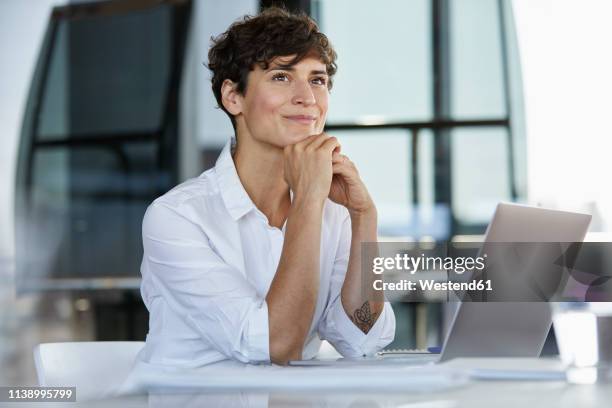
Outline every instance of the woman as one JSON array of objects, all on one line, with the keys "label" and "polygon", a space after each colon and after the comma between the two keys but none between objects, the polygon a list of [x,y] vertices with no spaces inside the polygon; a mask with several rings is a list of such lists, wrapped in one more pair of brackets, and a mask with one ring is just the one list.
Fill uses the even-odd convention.
[{"label": "woman", "polygon": [[213,90],[219,105],[231,119],[235,133],[218,158],[215,167],[194,179],[188,180],[156,200],[147,210],[143,223],[142,295],[150,314],[150,326],[145,348],[139,357],[146,362],[185,367],[196,367],[227,359],[250,363],[271,362],[279,364],[314,357],[325,338],[344,356],[353,357],[371,354],[393,341],[395,326],[393,311],[379,293],[372,293],[361,284],[360,242],[376,241],[377,216],[375,207],[353,163],[340,153],[339,140],[323,133],[337,57],[331,45],[309,17],[274,8],[236,22],[214,40],[208,56]]}]

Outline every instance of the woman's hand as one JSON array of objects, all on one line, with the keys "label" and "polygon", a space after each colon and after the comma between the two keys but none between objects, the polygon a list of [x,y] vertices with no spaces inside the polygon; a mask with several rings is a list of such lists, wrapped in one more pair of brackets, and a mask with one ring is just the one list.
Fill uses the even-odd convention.
[{"label": "woman's hand", "polygon": [[323,202],[329,195],[333,172],[332,161],[332,154],[335,150],[339,151],[340,145],[337,139],[322,132],[321,134],[310,136],[302,141],[284,148],[284,176],[286,181],[294,193],[294,198],[303,200]]},{"label": "woman's hand", "polygon": [[347,156],[340,154],[339,149],[333,153],[332,162],[333,176],[329,193],[329,198],[333,201],[344,206],[348,209],[352,216],[365,214],[375,212],[376,208],[365,185],[362,181],[355,165]]}]

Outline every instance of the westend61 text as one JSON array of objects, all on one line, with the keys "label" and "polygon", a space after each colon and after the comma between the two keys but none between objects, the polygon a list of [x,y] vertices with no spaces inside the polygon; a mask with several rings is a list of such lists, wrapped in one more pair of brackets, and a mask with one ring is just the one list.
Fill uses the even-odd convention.
[{"label": "westend61 text", "polygon": [[433,280],[425,280],[411,281],[403,279],[397,282],[385,282],[380,279],[373,282],[373,289],[379,291],[412,291],[416,290],[427,291],[492,291],[492,287],[491,280],[474,280],[467,282],[461,282],[445,281],[441,282]]}]

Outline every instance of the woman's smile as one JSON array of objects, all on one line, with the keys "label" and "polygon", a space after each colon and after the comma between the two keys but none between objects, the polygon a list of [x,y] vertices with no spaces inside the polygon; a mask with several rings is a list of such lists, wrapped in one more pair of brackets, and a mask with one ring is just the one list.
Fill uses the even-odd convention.
[{"label": "woman's smile", "polygon": [[295,123],[301,124],[304,125],[311,125],[315,123],[316,119],[316,117],[311,115],[293,115],[289,116],[285,116],[283,117]]}]

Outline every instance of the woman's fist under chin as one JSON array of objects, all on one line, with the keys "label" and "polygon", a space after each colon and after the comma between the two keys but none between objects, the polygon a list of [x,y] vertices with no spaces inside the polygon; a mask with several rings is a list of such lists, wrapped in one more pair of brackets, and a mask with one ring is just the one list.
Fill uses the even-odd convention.
[{"label": "woman's fist under chin", "polygon": [[332,161],[332,155],[334,151],[340,152],[340,145],[336,137],[331,137],[325,133],[311,136],[295,144],[284,147],[284,176],[286,181],[294,193],[294,198],[308,200],[323,202],[329,194],[333,174]]}]

